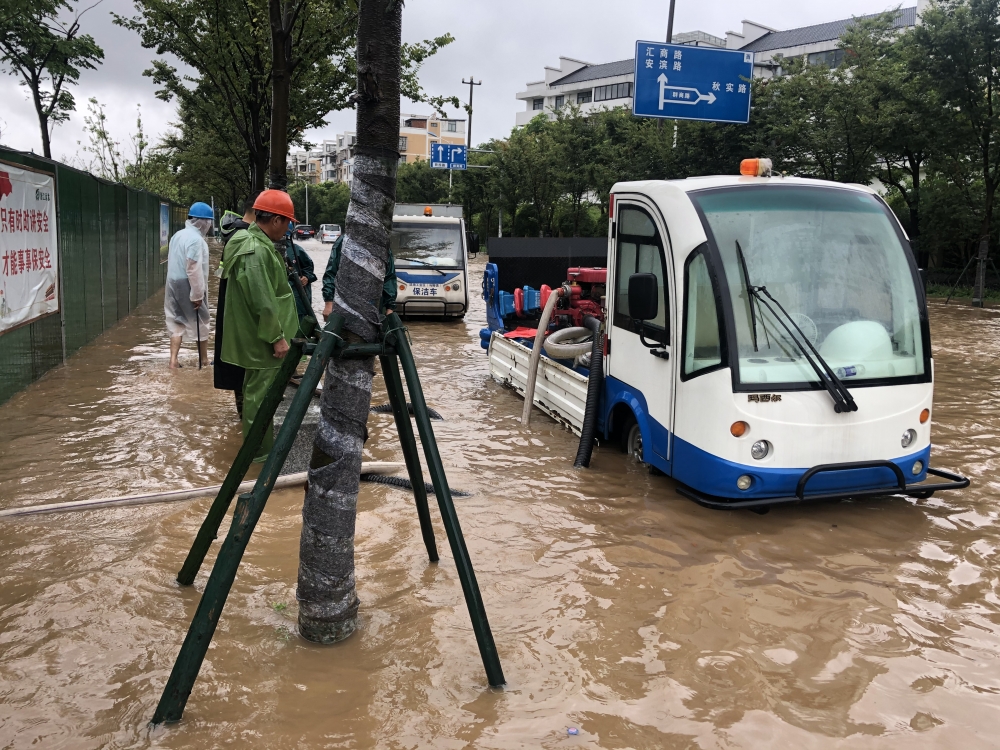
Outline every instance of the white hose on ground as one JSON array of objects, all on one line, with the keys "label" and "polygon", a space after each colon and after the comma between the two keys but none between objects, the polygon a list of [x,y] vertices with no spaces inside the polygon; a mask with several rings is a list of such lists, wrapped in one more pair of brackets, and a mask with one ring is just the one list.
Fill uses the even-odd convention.
[{"label": "white hose on ground", "polygon": [[526,427],[530,424],[530,415],[532,407],[538,366],[542,351],[542,346],[553,308],[564,292],[561,288],[552,291],[547,300],[538,324],[537,332],[531,354],[525,390],[525,401],[522,416],[522,425]]},{"label": "white hose on ground", "polygon": [[571,327],[554,331],[543,341],[543,349],[549,356],[555,359],[574,359],[580,356],[591,352],[593,335],[591,331],[583,327]]},{"label": "white hose on ground", "polygon": [[[100,498],[12,508],[0,510],[0,518],[89,509],[181,501],[216,495],[222,485],[211,486],[109,498]],[[393,474],[403,469],[406,464],[399,462],[362,462],[361,474]],[[308,477],[308,471],[278,476],[273,489],[279,489],[304,485]],[[236,495],[253,490],[255,480],[248,480],[239,485]]]}]

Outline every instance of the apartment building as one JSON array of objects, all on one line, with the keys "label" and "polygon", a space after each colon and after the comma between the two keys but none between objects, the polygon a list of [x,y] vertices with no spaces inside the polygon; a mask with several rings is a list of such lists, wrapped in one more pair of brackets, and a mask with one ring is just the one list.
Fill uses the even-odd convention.
[{"label": "apartment building", "polygon": [[[540,114],[555,119],[555,111],[573,102],[585,113],[599,108],[632,107],[634,58],[607,63],[595,64],[567,57],[559,57],[559,67],[546,67],[544,79],[525,84],[527,88],[514,96],[524,103],[524,109],[516,113],[515,124],[521,127]],[[780,73],[782,61],[803,56],[808,63],[835,66],[842,62],[844,51],[839,48],[839,40],[856,19],[848,18],[826,23],[781,31],[750,20],[743,20],[741,32],[728,31],[725,38],[697,31],[674,35],[674,43],[750,52],[754,55],[753,77],[766,78]],[[896,10],[894,25],[902,31],[919,23],[919,15],[931,0],[918,0],[918,5]]]},{"label": "apartment building", "polygon": [[286,162],[290,180],[307,181],[312,184],[316,184],[322,181],[322,154],[310,151],[295,151],[288,153]]},{"label": "apartment building", "polygon": [[409,163],[429,159],[431,147],[435,143],[464,144],[466,140],[466,119],[450,118],[441,118],[436,113],[429,116],[413,115],[402,115],[401,120],[398,149],[401,163]]}]

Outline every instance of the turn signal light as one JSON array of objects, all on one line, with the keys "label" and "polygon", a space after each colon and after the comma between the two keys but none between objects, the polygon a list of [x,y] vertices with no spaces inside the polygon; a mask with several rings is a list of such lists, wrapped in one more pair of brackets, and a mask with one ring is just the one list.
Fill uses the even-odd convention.
[{"label": "turn signal light", "polygon": [[930,412],[927,408],[921,411],[919,418],[920,423],[922,424],[926,423],[929,419],[930,415]]},{"label": "turn signal light", "polygon": [[737,421],[732,424],[730,428],[731,434],[735,437],[742,437],[749,430],[749,426],[746,422],[742,421]]},{"label": "turn signal light", "polygon": [[451,287],[449,285],[445,285],[444,290],[447,291],[451,291]]},{"label": "turn signal light", "polygon": [[406,288],[404,284],[400,284],[399,286],[399,290],[401,291],[405,291]]},{"label": "turn signal light", "polygon": [[743,176],[753,176],[757,177],[770,176],[772,167],[772,163],[770,159],[762,159],[745,159],[741,161],[740,168],[740,174]]}]

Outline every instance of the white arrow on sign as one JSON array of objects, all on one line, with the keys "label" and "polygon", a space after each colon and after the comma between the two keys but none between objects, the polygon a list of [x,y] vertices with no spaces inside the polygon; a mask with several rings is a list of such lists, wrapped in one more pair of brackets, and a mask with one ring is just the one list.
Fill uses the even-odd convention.
[{"label": "white arrow on sign", "polygon": [[[692,105],[704,100],[710,104],[714,103],[717,98],[714,93],[703,94],[695,88],[688,87],[668,86],[668,79],[666,75],[662,74],[657,79],[660,85],[659,100],[659,110],[663,109],[664,104],[668,103]],[[689,96],[685,98],[667,98],[667,91],[682,92],[688,92]]]}]

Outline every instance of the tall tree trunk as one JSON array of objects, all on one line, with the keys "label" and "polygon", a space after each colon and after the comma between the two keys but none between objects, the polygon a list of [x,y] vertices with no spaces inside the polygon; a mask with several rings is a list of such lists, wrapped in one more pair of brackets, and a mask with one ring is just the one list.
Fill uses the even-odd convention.
[{"label": "tall tree trunk", "polygon": [[40,81],[34,81],[31,86],[33,101],[39,122],[42,140],[43,156],[48,159],[51,159],[50,137],[48,131],[48,118],[45,112],[40,93]]},{"label": "tall tree trunk", "polygon": [[[348,341],[375,341],[380,323],[379,305],[387,261],[395,196],[400,105],[400,59],[402,4],[399,0],[360,0],[357,51],[358,75],[357,142],[355,149],[354,176],[345,229],[346,236],[335,284],[334,312],[345,316]],[[331,360],[328,366],[303,513],[297,598],[299,602],[298,627],[304,639],[328,644],[346,638],[354,631],[359,603],[355,590],[354,533],[362,448],[366,438],[373,373],[373,358],[361,360]]]},{"label": "tall tree trunk", "polygon": [[287,185],[287,128],[289,111],[291,62],[291,32],[289,21],[290,14],[286,0],[269,0],[269,12],[272,48],[272,98],[270,136],[270,182],[269,187],[283,190]]}]

